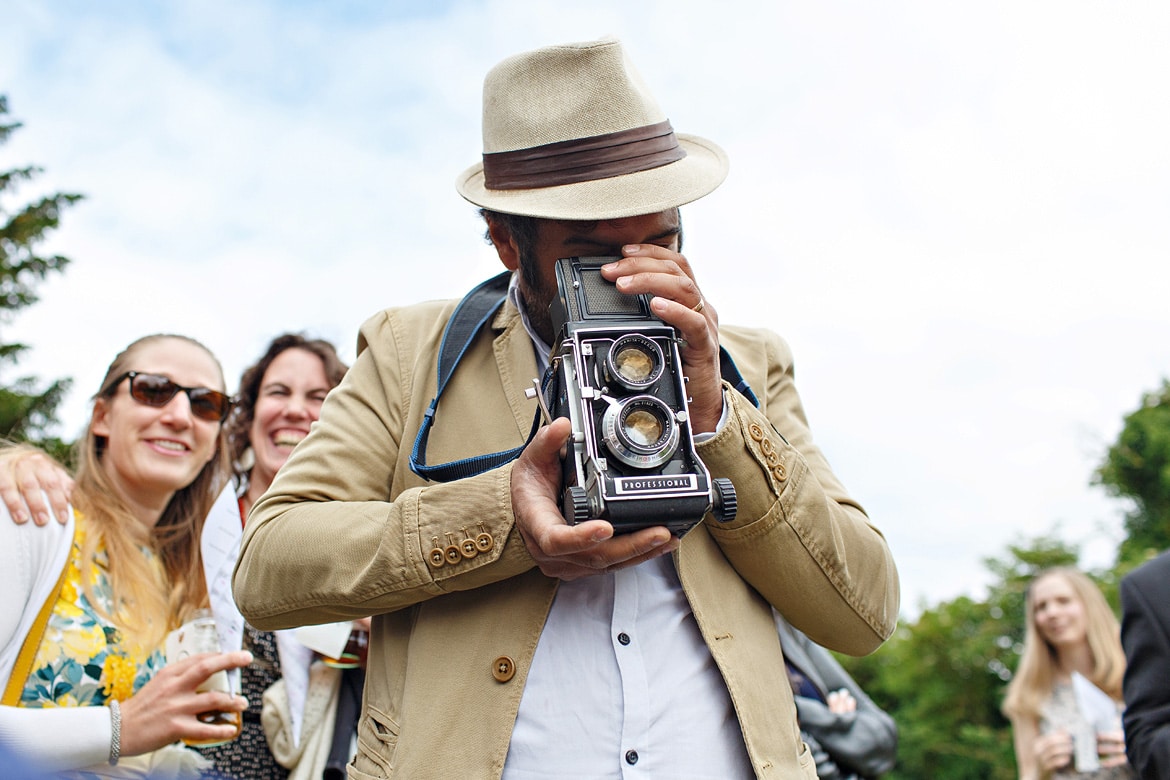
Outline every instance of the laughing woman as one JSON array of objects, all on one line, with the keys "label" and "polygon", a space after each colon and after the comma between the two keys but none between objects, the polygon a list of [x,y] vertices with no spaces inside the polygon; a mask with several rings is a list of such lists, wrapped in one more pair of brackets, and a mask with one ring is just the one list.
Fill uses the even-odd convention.
[{"label": "laughing woman", "polygon": [[0,681],[6,685],[0,715],[0,739],[49,770],[101,769],[103,776],[142,776],[164,767],[171,772],[194,774],[206,759],[176,744],[179,740],[206,741],[232,738],[236,727],[201,723],[198,714],[214,710],[242,711],[247,704],[240,696],[195,690],[213,672],[247,665],[252,657],[246,652],[199,655],[165,666],[161,648],[165,635],[207,602],[198,538],[210,505],[227,476],[227,451],[223,423],[231,409],[219,363],[202,344],[181,336],[155,335],[135,341],[114,359],[98,391],[80,451],[72,502],[77,512],[68,524],[39,528],[0,517],[0,642]]}]

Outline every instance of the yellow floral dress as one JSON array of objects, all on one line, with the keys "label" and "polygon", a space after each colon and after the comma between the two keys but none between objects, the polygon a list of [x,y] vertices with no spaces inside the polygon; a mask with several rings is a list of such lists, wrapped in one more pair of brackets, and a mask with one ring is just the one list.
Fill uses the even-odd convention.
[{"label": "yellow floral dress", "polygon": [[[76,515],[76,528],[65,580],[48,622],[18,706],[34,708],[85,706],[105,706],[112,698],[122,701],[130,697],[164,665],[165,659],[161,649],[146,650],[124,638],[120,630],[95,609],[83,590],[79,563],[87,525],[82,515]],[[108,572],[108,556],[103,546],[96,554],[91,592],[106,614],[113,612]],[[151,558],[154,565],[161,566],[157,558]]]}]

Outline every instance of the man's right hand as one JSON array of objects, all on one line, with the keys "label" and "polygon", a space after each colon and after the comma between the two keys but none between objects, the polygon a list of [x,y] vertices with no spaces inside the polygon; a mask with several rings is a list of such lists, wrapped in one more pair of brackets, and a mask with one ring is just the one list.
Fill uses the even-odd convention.
[{"label": "man's right hand", "polygon": [[39,450],[25,445],[0,448],[0,498],[6,506],[15,523],[24,525],[31,517],[37,525],[46,525],[54,515],[62,525],[69,519],[69,500],[75,482],[62,466]]},{"label": "man's right hand", "polygon": [[568,418],[559,418],[540,430],[514,464],[511,476],[512,507],[517,526],[528,550],[544,574],[564,580],[571,580],[632,566],[678,549],[679,540],[662,526],[643,529],[633,533],[614,536],[612,525],[604,520],[591,520],[570,527],[561,514],[559,496],[562,470],[560,453],[572,430]]}]

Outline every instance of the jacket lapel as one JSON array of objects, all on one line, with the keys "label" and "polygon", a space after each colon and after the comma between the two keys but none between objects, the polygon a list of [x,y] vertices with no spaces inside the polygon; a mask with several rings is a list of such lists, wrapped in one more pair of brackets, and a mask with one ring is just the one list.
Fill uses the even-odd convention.
[{"label": "jacket lapel", "polygon": [[528,436],[538,405],[535,399],[526,398],[525,391],[533,386],[532,380],[540,377],[534,345],[523,325],[519,312],[509,301],[505,302],[493,319],[492,326],[499,334],[492,344],[501,382],[519,434],[524,440]]}]

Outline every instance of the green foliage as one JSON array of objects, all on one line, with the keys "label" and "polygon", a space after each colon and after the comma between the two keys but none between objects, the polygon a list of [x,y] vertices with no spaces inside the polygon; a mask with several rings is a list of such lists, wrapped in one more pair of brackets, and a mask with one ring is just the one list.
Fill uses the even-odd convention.
[{"label": "green foliage", "polygon": [[1093,480],[1112,495],[1133,500],[1133,509],[1125,515],[1126,539],[1122,542],[1118,555],[1118,563],[1124,568],[1130,568],[1154,554],[1170,548],[1170,382],[1164,380],[1160,390],[1145,395],[1139,408],[1124,418],[1123,428],[1116,443],[1109,449]]},{"label": "green foliage", "polygon": [[[953,780],[1015,778],[1016,774],[1010,724],[1000,712],[1000,703],[1023,650],[1025,588],[1040,571],[1057,566],[1078,566],[1079,551],[1052,533],[1008,546],[1005,556],[984,561],[994,578],[983,601],[964,596],[925,610],[914,622],[901,625],[891,639],[875,654],[862,658],[839,658],[870,696],[897,721],[900,733],[898,766],[887,776],[888,780]],[[1088,571],[1115,611],[1119,611],[1118,586],[1122,575],[1152,555],[1170,548],[1170,382],[1164,381],[1159,391],[1145,395],[1139,408],[1126,417],[1117,442],[1110,448],[1093,481],[1115,496],[1130,499],[1134,507],[1124,518],[1127,537],[1121,544],[1115,564],[1108,571]]]},{"label": "green foliage", "polygon": [[[58,193],[9,209],[3,197],[12,195],[18,183],[34,178],[41,169],[29,166],[0,172],[0,325],[10,323],[18,312],[37,301],[36,286],[50,274],[62,272],[70,260],[60,255],[45,255],[37,252],[37,247],[51,231],[57,229],[62,210],[80,200],[84,196],[70,193]],[[34,378],[22,377],[0,386],[0,439],[35,442],[59,457],[67,448],[64,443],[48,434],[55,421],[56,409],[72,381],[68,379],[53,381],[46,389],[39,389]],[[16,363],[28,346],[20,343],[0,343],[0,366]],[[0,143],[5,143],[21,123],[2,121],[8,112],[7,98],[0,94]]]}]

